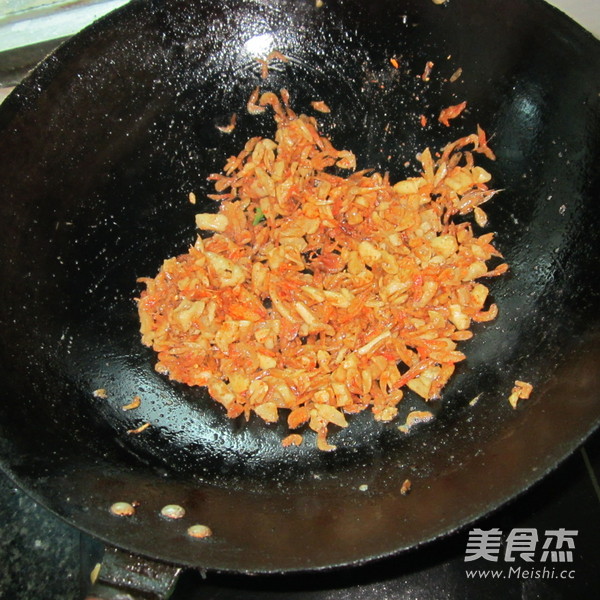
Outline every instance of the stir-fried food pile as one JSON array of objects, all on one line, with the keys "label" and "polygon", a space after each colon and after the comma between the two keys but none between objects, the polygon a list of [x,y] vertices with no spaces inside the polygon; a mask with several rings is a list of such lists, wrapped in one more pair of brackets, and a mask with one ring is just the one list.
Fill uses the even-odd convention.
[{"label": "stir-fried food pile", "polygon": [[[506,263],[489,269],[486,261],[501,254],[492,245],[493,233],[476,236],[470,223],[452,221],[455,216],[473,212],[479,225],[487,220],[480,206],[495,193],[487,187],[491,174],[473,163],[475,152],[494,158],[482,130],[447,145],[435,159],[428,148],[419,155],[423,173],[392,185],[387,176],[370,170],[356,172],[353,152],[335,149],[329,139],[320,135],[314,118],[292,112],[285,89],[280,98],[269,91],[254,99],[252,112],[271,106],[277,126],[274,139],[251,138],[240,153],[227,161],[222,174],[212,175],[217,193],[210,198],[220,201],[219,212],[195,215],[198,228],[204,232],[186,254],[166,260],[155,278],[142,278],[146,286],[138,301],[143,343],[158,352],[157,371],[191,386],[207,386],[211,396],[224,406],[230,418],[255,414],[270,424],[285,416],[291,431],[306,425],[317,434],[317,446],[324,451],[335,448],[326,440],[329,426],[347,427],[347,415],[370,409],[378,421],[394,420],[406,386],[426,400],[438,396],[459,362],[466,358],[456,344],[472,337],[471,323],[493,320],[498,310],[494,304],[487,306],[488,289],[482,280],[506,272]],[[303,437],[295,432],[283,440],[284,445],[301,443]]]}]

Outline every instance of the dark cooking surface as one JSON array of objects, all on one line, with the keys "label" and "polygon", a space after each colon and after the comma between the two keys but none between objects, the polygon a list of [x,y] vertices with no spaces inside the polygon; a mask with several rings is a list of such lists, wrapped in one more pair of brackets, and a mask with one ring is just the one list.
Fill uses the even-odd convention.
[{"label": "dark cooking surface", "polygon": [[[184,574],[172,600],[478,600],[484,598],[513,600],[595,600],[600,583],[600,495],[597,487],[600,476],[600,432],[594,436],[584,445],[595,477],[587,469],[582,453],[578,451],[545,480],[508,506],[476,524],[483,529],[498,527],[507,533],[514,527],[532,527],[540,530],[563,528],[579,530],[572,569],[576,571],[575,578],[569,581],[512,579],[503,581],[467,580],[464,560],[467,532],[463,531],[416,551],[367,566],[321,574],[279,577],[232,577],[209,573],[205,581],[197,572]],[[88,536],[65,524],[14,487],[5,477],[0,477],[0,598],[15,600],[80,600],[86,589],[89,573],[102,552],[101,545]],[[479,562],[482,568],[492,565]]]},{"label": "dark cooking surface", "polygon": [[[0,455],[3,469],[57,513],[111,543],[164,559],[223,570],[280,571],[353,563],[390,554],[449,531],[489,511],[533,483],[580,444],[600,418],[598,358],[600,274],[597,200],[600,154],[600,108],[597,85],[600,56],[598,42],[540,2],[462,0],[443,8],[416,0],[367,2],[333,0],[318,14],[312,2],[283,1],[281,14],[268,2],[205,5],[163,0],[133,5],[62,47],[0,108],[0,206],[1,350]],[[398,159],[473,130],[479,121],[494,135],[496,185],[508,189],[489,205],[490,223],[513,270],[492,286],[501,311],[498,321],[481,327],[446,395],[441,418],[403,438],[393,424],[378,424],[360,414],[339,434],[340,449],[325,455],[308,444],[293,453],[280,449],[278,428],[230,421],[197,390],[171,384],[153,371],[153,354],[140,347],[133,300],[136,276],[153,274],[162,258],[184,249],[193,237],[193,208],[184,199],[191,188],[200,196],[207,190],[205,177],[250,134],[268,125],[245,117],[228,141],[213,127],[232,112],[243,110],[246,96],[258,80],[259,64],[242,48],[273,28],[278,48],[296,59],[273,74],[272,87],[289,86],[301,110],[318,93],[335,109],[328,127],[338,145],[356,149],[362,162],[403,174]],[[189,518],[210,523],[217,535],[202,545],[187,538],[183,527],[160,518],[159,507],[169,502],[185,504]],[[435,111],[466,97],[470,108],[450,132],[435,122]],[[516,377],[532,381],[536,389],[531,401],[513,412],[505,398]],[[118,521],[108,515],[108,505],[123,498],[142,502],[135,518]],[[427,59],[436,59],[438,76],[426,85],[417,77]],[[140,391],[146,401],[133,415],[119,407]],[[148,418],[154,425],[141,436],[128,436],[126,430]],[[433,126],[422,131],[417,117],[420,110],[431,112]],[[403,498],[398,487],[409,474],[416,492]],[[403,55],[404,71],[397,73],[389,64],[390,53]],[[444,81],[459,65],[466,73],[454,87]],[[90,391],[107,386],[110,398],[97,402]],[[481,400],[473,406],[468,402],[483,390]]]}]

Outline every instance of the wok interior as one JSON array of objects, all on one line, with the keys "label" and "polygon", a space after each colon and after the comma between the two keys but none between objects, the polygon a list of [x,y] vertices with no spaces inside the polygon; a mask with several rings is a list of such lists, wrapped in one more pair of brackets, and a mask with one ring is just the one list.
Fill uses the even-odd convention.
[{"label": "wok interior", "polygon": [[[539,3],[458,2],[444,7],[414,1],[361,4],[340,1],[318,10],[311,2],[247,3],[234,7],[179,2],[135,3],[65,46],[20,87],[0,113],[3,193],[2,218],[3,339],[1,368],[4,383],[0,422],[4,468],[44,503],[93,534],[146,555],[219,569],[275,571],[349,563],[407,548],[447,532],[496,506],[531,483],[575,447],[600,419],[597,398],[597,233],[592,203],[600,136],[598,97],[593,75],[599,64],[599,44]],[[269,426],[257,419],[231,421],[203,390],[173,383],[154,371],[155,354],[141,345],[134,299],[142,289],[135,279],[154,275],[165,258],[185,252],[196,236],[193,214],[218,208],[203,196],[212,191],[207,179],[253,135],[273,135],[272,117],[245,114],[246,99],[256,85],[272,90],[289,89],[295,111],[308,111],[310,100],[325,100],[333,113],[317,117],[336,147],[354,150],[360,167],[389,171],[393,180],[417,173],[416,153],[428,146],[435,150],[482,125],[499,160],[480,163],[493,173],[493,187],[505,189],[486,206],[498,246],[511,266],[510,274],[490,284],[501,314],[495,322],[475,327],[475,338],[462,346],[468,358],[432,409],[439,419],[405,436],[396,429],[410,409],[425,405],[408,394],[397,423],[377,424],[367,412],[351,418],[350,426],[330,437],[339,447],[334,453],[318,452],[310,435],[299,449],[282,449],[283,425]],[[191,516],[212,525],[216,539],[204,546],[192,545],[178,528],[155,517],[158,508],[171,501],[186,506]],[[534,397],[523,410],[513,411],[505,401],[516,378],[534,383]],[[107,514],[108,505],[122,499],[139,499],[142,505],[135,519],[119,524]],[[467,99],[469,110],[449,129],[434,121],[440,109]],[[273,63],[265,81],[256,58],[276,49],[291,58],[289,64]],[[235,112],[240,119],[231,136],[216,130]],[[126,413],[120,409],[136,395],[142,396],[141,408]],[[413,495],[402,497],[398,489],[406,477],[413,481]],[[435,63],[429,83],[419,77],[428,59]],[[153,426],[138,436],[126,432],[148,420]],[[433,124],[422,129],[418,115],[429,114]],[[447,80],[459,66],[464,74],[455,84]],[[108,390],[106,401],[92,397],[98,387]],[[194,207],[186,200],[190,190],[200,199]],[[397,57],[401,68],[390,67],[389,57]]]}]

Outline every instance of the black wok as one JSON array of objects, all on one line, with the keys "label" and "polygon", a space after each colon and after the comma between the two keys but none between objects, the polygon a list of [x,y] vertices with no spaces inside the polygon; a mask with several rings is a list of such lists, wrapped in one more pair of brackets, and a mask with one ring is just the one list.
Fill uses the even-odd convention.
[{"label": "black wok", "polygon": [[[45,60],[0,109],[0,301],[1,345],[0,460],[3,469],[32,496],[71,523],[114,546],[168,562],[227,571],[282,572],[354,564],[423,544],[473,521],[526,489],[581,444],[600,422],[598,212],[600,141],[600,43],[546,3],[522,0],[450,0],[444,7],[422,0],[328,1],[320,8],[312,1],[198,2],[138,0],[84,31]],[[300,449],[282,449],[283,426],[229,420],[204,391],[176,384],[153,371],[154,354],[140,344],[134,298],[141,290],[136,277],[154,275],[164,258],[184,252],[195,239],[193,214],[217,207],[202,197],[212,189],[206,179],[252,135],[273,133],[271,118],[245,115],[245,102],[256,84],[272,90],[287,87],[297,110],[309,110],[310,100],[324,99],[333,111],[319,120],[336,145],[356,151],[360,166],[388,170],[394,180],[415,173],[415,154],[427,146],[437,149],[481,125],[490,135],[498,160],[487,164],[501,193],[489,203],[490,226],[512,270],[491,284],[501,314],[496,321],[477,327],[475,338],[462,346],[468,357],[433,409],[439,418],[405,436],[396,428],[408,411],[424,405],[408,395],[397,423],[381,424],[362,413],[332,437],[336,452],[320,453],[310,439]],[[532,382],[533,397],[513,410],[506,400],[515,379]],[[435,121],[441,108],[467,99],[469,109],[448,129]],[[290,63],[274,63],[264,82],[256,59],[275,49],[290,57]],[[139,501],[136,516],[125,519],[108,514],[111,503]],[[186,537],[186,528],[197,521],[211,526],[214,536],[201,542]],[[173,522],[159,516],[160,507],[171,502],[186,507],[186,518]],[[217,130],[235,111],[241,119],[231,136]],[[144,399],[139,410],[120,410],[136,394]],[[429,82],[419,78],[427,61],[435,63]],[[153,426],[137,436],[126,433],[148,420]],[[405,497],[398,490],[407,477],[414,491]],[[201,200],[195,207],[186,201],[190,190]],[[107,400],[92,396],[97,388],[107,389]],[[453,83],[447,80],[460,66],[463,75]],[[421,128],[420,114],[428,115],[430,126]]]}]

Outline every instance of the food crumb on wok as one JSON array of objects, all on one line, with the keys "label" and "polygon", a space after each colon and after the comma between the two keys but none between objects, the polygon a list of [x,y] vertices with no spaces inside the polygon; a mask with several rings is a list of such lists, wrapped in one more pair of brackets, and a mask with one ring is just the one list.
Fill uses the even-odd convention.
[{"label": "food crumb on wok", "polygon": [[161,515],[167,518],[176,520],[184,517],[186,513],[185,509],[181,505],[170,504],[164,506],[161,510]]},{"label": "food crumb on wok", "polygon": [[265,59],[257,58],[257,62],[261,65],[261,75],[262,79],[266,79],[268,76],[270,63],[274,60],[279,60],[285,63],[289,62],[289,58],[280,52],[275,50],[269,53]]},{"label": "food crumb on wok", "polygon": [[299,434],[294,433],[285,437],[282,441],[282,446],[286,447],[293,446],[300,446],[303,441],[303,437]]},{"label": "food crumb on wok", "polygon": [[426,82],[430,82],[431,73],[434,66],[434,63],[431,61],[427,61],[423,72],[421,76],[421,79]]},{"label": "food crumb on wok", "polygon": [[458,80],[461,77],[463,69],[460,67],[450,76],[449,81],[450,82],[452,83]]},{"label": "food crumb on wok", "polygon": [[508,400],[513,409],[516,409],[520,399],[528,399],[533,391],[533,387],[530,383],[518,380],[516,380]]},{"label": "food crumb on wok", "polygon": [[311,106],[316,110],[323,113],[329,113],[332,111],[331,110],[327,104],[323,101],[311,101]]},{"label": "food crumb on wok", "polygon": [[405,496],[409,494],[411,491],[412,487],[412,483],[410,479],[406,479],[401,486],[400,491],[401,494]]},{"label": "food crumb on wok", "polygon": [[216,128],[223,133],[229,134],[233,132],[236,126],[237,120],[237,114],[233,113],[228,124],[228,125],[225,126],[217,125]]},{"label": "food crumb on wok", "polygon": [[212,530],[208,526],[200,524],[196,524],[191,526],[187,529],[187,534],[191,537],[199,539],[210,537],[213,535]]},{"label": "food crumb on wok", "polygon": [[483,393],[482,391],[481,393],[477,394],[474,398],[469,401],[469,406],[473,407],[474,406],[477,404]]},{"label": "food crumb on wok", "polygon": [[112,504],[110,508],[111,513],[116,516],[122,516],[126,517],[131,516],[135,513],[135,508],[131,503],[125,502],[117,502]]},{"label": "food crumb on wok", "polygon": [[151,422],[147,422],[137,428],[133,429],[127,430],[127,434],[134,435],[141,433],[147,429],[151,426]]},{"label": "food crumb on wok", "polygon": [[259,99],[260,93],[260,88],[257,86],[251,93],[247,101],[246,105],[246,109],[249,114],[255,115],[263,113],[266,109],[266,106],[262,106],[257,103]]},{"label": "food crumb on wok", "polygon": [[102,563],[96,563],[94,567],[90,573],[90,582],[93,586],[95,584],[98,578],[102,565]]},{"label": "food crumb on wok", "polygon": [[466,100],[456,105],[449,106],[441,110],[440,114],[438,118],[439,122],[448,127],[450,126],[450,120],[456,118],[463,112],[467,105]]},{"label": "food crumb on wok", "polygon": [[368,491],[369,487],[367,484],[362,484],[358,486],[359,491],[364,492]]},{"label": "food crumb on wok", "polygon": [[196,196],[194,192],[190,192],[188,196],[188,199],[191,204],[195,205],[197,201],[197,200]]},{"label": "food crumb on wok", "polygon": [[124,412],[125,411],[133,410],[137,408],[141,405],[141,396],[137,395],[133,397],[133,399],[129,403],[122,406],[121,408]]},{"label": "food crumb on wok", "polygon": [[395,418],[406,387],[427,401],[438,396],[464,355],[456,346],[472,337],[471,324],[494,319],[498,307],[488,302],[488,288],[479,280],[500,275],[509,268],[504,262],[490,269],[486,262],[502,257],[492,244],[494,233],[476,235],[469,221],[454,222],[452,217],[468,215],[496,193],[487,187],[492,175],[474,162],[476,153],[494,159],[482,128],[445,146],[435,157],[428,147],[417,156],[422,170],[416,175],[392,184],[387,173],[356,169],[356,156],[350,151],[336,149],[330,140],[319,133],[316,119],[291,110],[288,90],[261,93],[257,86],[248,99],[248,111],[255,115],[271,107],[277,128],[273,139],[252,137],[237,156],[228,158],[222,173],[211,175],[220,211],[195,215],[198,228],[213,235],[199,235],[187,253],[165,260],[156,277],[138,279],[147,286],[138,299],[142,341],[158,353],[157,371],[190,386],[206,386],[212,398],[223,405],[229,418],[257,416],[267,423],[276,423],[284,412],[290,430],[306,427],[316,433],[317,448],[328,452],[336,448],[326,440],[330,429],[347,427],[347,416],[369,409],[377,421],[388,422]]},{"label": "food crumb on wok", "polygon": [[399,67],[399,63],[398,60],[394,57],[393,57],[389,59],[389,60],[392,66],[396,69],[400,68]]},{"label": "food crumb on wok", "polygon": [[407,433],[416,425],[430,421],[434,418],[434,414],[429,411],[424,411],[414,410],[409,413],[404,424],[399,426],[398,429],[403,433]]},{"label": "food crumb on wok", "polygon": [[419,117],[419,119],[421,127],[425,127],[426,126],[428,121],[427,117],[423,114],[422,113]]},{"label": "food crumb on wok", "polygon": [[475,221],[482,228],[486,226],[488,222],[488,218],[487,215],[484,210],[479,207],[475,207],[473,213]]},{"label": "food crumb on wok", "polygon": [[92,394],[95,398],[104,399],[106,399],[108,396],[106,389],[102,388],[100,388],[93,391]]}]

